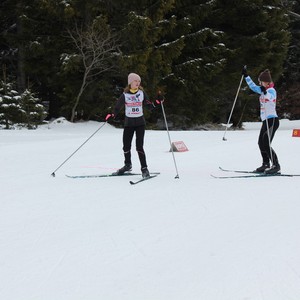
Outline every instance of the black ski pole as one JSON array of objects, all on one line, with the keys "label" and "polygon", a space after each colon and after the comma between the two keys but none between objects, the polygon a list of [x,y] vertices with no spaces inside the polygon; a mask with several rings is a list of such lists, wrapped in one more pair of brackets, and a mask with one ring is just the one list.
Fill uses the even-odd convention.
[{"label": "black ski pole", "polygon": [[228,120],[224,134],[223,139],[223,141],[227,141],[227,139],[225,137],[228,127],[229,123],[231,119],[232,114],[236,103],[237,99],[241,86],[244,76],[245,75],[242,75],[239,85],[234,101],[230,114]]},{"label": "black ski pole", "polygon": [[77,151],[84,145],[99,131],[107,122],[107,121],[103,123],[89,138],[76,149],[73,153],[58,166],[51,174],[51,176],[55,177],[55,172],[61,168]]},{"label": "black ski pole", "polygon": [[161,105],[164,118],[166,128],[168,135],[170,146],[172,154],[175,167],[176,171],[176,174],[175,179],[179,179],[179,176],[176,162],[173,149],[170,136],[168,126],[165,112],[163,104],[163,101],[160,102]]}]

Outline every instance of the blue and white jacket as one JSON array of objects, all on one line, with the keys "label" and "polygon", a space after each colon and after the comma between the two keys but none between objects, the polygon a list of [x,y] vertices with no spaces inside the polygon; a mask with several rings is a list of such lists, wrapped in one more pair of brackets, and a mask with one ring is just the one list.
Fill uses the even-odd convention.
[{"label": "blue and white jacket", "polygon": [[250,77],[251,76],[247,76],[246,78],[245,76],[245,80],[251,90],[260,95],[259,99],[260,103],[260,117],[262,121],[266,120],[267,119],[278,117],[277,113],[276,112],[276,107],[277,93],[274,87],[274,83],[270,83],[269,87],[265,89],[267,93],[265,94],[262,92],[260,86],[256,85]]}]

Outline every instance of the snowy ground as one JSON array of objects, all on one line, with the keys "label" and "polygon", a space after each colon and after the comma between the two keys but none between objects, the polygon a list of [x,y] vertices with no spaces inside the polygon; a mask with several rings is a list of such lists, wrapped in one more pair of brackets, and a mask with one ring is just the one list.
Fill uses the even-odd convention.
[{"label": "snowy ground", "polygon": [[[64,174],[99,174],[112,172],[123,164],[121,139],[122,131],[107,124],[65,164],[56,173],[56,178],[49,175],[102,124],[94,122],[74,124],[64,122],[42,127],[34,131],[22,130],[0,131],[1,168],[0,229],[0,300],[118,300],[300,300],[300,295],[300,178],[277,177],[242,179],[213,179],[210,174],[220,175],[219,166],[226,168],[253,169],[261,164],[257,143],[260,123],[246,124],[244,131],[226,131],[227,142],[222,140],[224,131],[170,131],[172,141],[183,141],[190,151],[175,154],[180,179],[174,179],[176,173],[166,131],[146,131],[145,146],[150,171],[161,171],[160,176],[135,186],[130,185],[128,181],[139,177],[126,177],[79,179],[69,179]],[[272,145],[278,154],[283,173],[300,173],[299,157],[300,149],[300,138],[292,137],[292,129],[300,127],[300,122],[283,120]],[[139,172],[138,156],[133,151],[133,171]]]}]

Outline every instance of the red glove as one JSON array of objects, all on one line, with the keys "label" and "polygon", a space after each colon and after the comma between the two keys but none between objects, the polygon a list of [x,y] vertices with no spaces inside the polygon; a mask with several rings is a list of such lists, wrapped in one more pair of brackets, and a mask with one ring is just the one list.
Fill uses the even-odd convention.
[{"label": "red glove", "polygon": [[109,121],[107,120],[111,118],[111,117],[114,118],[114,114],[107,114],[105,118],[105,121]]},{"label": "red glove", "polygon": [[155,101],[157,104],[161,104],[164,100],[164,98],[162,94],[161,95],[161,91],[159,91]]}]

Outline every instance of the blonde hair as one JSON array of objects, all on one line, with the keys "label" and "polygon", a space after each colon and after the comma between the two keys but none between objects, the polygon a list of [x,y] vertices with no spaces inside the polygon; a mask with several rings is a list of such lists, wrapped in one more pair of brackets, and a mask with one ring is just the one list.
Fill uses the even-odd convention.
[{"label": "blonde hair", "polygon": [[[131,87],[130,83],[129,85],[128,85],[124,88],[124,92],[126,93],[130,91]],[[138,90],[142,90],[143,91],[144,90],[142,86],[139,86]]]}]

